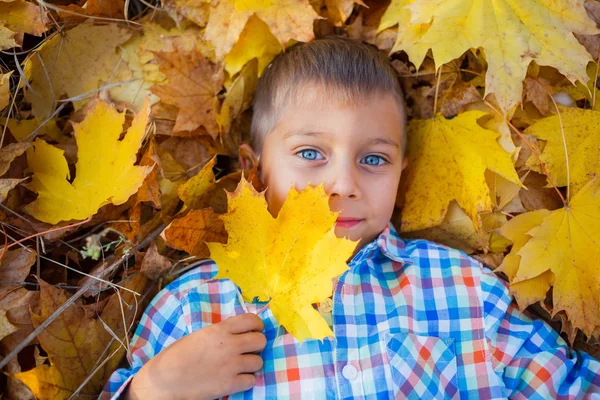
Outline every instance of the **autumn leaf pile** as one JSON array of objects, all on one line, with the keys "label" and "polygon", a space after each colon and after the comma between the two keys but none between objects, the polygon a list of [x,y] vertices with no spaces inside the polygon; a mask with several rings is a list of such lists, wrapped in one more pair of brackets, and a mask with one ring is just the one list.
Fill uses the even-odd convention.
[{"label": "autumn leaf pile", "polygon": [[[280,322],[300,340],[332,334],[316,317],[311,305],[331,290],[331,279],[345,270],[344,258],[323,250],[338,246],[341,255],[351,253],[353,243],[335,239],[329,229],[335,219],[323,206],[324,192],[291,192],[286,218],[274,219],[266,211],[256,170],[240,171],[239,157],[249,157],[239,146],[248,142],[252,100],[259,76],[273,58],[295,43],[338,33],[379,47],[396,69],[408,103],[408,169],[403,173],[394,221],[404,237],[422,237],[461,249],[492,268],[507,281],[519,307],[545,317],[576,346],[599,356],[600,316],[600,114],[600,2],[596,0],[480,0],[389,0],[385,1],[315,0],[250,1],[122,0],[53,1],[11,0],[0,2],[0,110],[0,219],[5,240],[0,257],[0,362],[3,372],[3,399],[65,399],[98,394],[111,372],[129,355],[128,343],[142,309],[159,289],[210,255],[222,266],[219,273],[243,285],[244,299],[267,301]],[[291,216],[307,218],[315,231],[298,233],[296,240],[267,234],[278,224],[301,224]],[[245,270],[266,275],[255,288],[244,284]],[[291,263],[267,264],[286,249],[293,249]],[[257,255],[240,269],[236,259],[240,253]],[[298,281],[309,282],[311,291],[298,290]],[[297,213],[311,204],[313,213]],[[286,307],[297,304],[291,314]]]}]

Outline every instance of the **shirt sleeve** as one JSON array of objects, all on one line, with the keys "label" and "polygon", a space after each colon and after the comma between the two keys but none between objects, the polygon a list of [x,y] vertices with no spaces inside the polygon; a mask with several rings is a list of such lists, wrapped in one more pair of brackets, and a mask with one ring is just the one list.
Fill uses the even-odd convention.
[{"label": "shirt sleeve", "polygon": [[99,400],[119,399],[132,379],[142,366],[163,349],[188,333],[180,301],[167,286],[156,295],[150,303],[142,316],[131,341],[131,356],[127,355],[131,367],[118,369],[114,371],[105,385],[100,395]]},{"label": "shirt sleeve", "polygon": [[483,273],[481,280],[484,305],[484,317],[487,340],[495,371],[504,383],[507,397],[531,399],[566,398],[590,398],[592,394],[600,394],[600,363],[585,352],[571,349],[558,333],[542,320],[533,320],[519,310],[512,302],[512,298],[505,283],[490,270],[482,266]]}]

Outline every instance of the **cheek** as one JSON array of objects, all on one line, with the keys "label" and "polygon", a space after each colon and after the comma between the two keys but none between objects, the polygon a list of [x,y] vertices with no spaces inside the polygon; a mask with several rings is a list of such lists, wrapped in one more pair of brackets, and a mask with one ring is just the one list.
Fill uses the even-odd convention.
[{"label": "cheek", "polygon": [[382,180],[378,182],[373,181],[368,190],[369,201],[371,209],[374,210],[383,219],[391,217],[395,204],[399,182],[395,175]]}]

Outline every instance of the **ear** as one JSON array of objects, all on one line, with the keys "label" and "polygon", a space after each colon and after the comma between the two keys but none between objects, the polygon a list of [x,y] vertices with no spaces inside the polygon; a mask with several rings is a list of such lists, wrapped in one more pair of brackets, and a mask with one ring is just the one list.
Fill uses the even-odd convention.
[{"label": "ear", "polygon": [[240,145],[238,150],[239,156],[239,162],[243,170],[250,170],[254,168],[258,163],[258,157],[254,150],[247,144],[245,143]]},{"label": "ear", "polygon": [[402,171],[404,171],[408,165],[408,157],[404,157],[402,163]]}]

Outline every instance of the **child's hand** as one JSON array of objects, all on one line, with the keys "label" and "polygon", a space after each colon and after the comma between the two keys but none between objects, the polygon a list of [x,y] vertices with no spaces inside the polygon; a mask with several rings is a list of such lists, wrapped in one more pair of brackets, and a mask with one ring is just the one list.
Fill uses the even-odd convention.
[{"label": "child's hand", "polygon": [[125,395],[125,399],[212,399],[250,389],[255,385],[256,379],[253,373],[260,370],[263,364],[262,357],[253,353],[262,351],[267,343],[263,332],[264,324],[256,314],[249,313],[236,316],[194,332],[176,341],[146,363],[134,377]]}]

